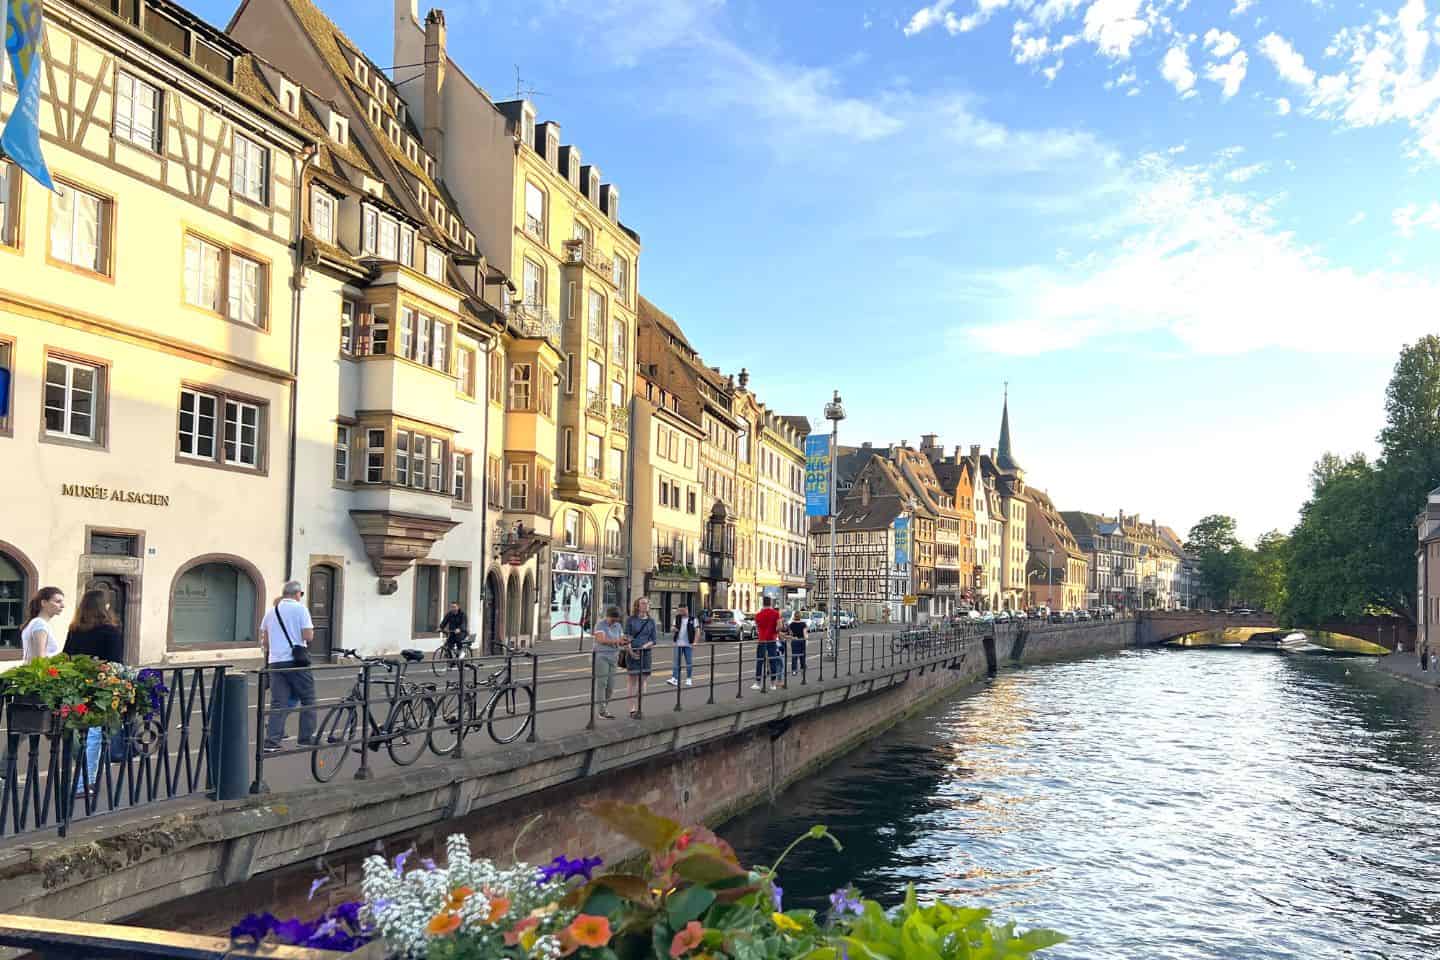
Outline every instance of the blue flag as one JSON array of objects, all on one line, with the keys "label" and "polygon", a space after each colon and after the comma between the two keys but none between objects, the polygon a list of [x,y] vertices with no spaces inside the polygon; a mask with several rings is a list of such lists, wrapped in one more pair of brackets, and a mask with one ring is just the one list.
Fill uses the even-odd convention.
[{"label": "blue flag", "polygon": [[43,43],[41,0],[5,0],[7,9],[5,41],[6,51],[13,69],[18,92],[18,99],[0,137],[0,147],[22,169],[47,189],[55,189],[40,147],[39,117],[41,52]]}]

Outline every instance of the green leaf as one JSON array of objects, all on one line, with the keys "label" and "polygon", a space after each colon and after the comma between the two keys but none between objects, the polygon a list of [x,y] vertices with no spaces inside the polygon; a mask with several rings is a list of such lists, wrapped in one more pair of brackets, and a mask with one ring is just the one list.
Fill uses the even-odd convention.
[{"label": "green leaf", "polygon": [[1016,939],[1025,945],[1029,951],[1044,949],[1068,941],[1068,937],[1053,930],[1040,928],[1030,930]]},{"label": "green leaf", "polygon": [[588,806],[592,813],[625,837],[635,842],[651,853],[658,854],[668,849],[681,834],[682,828],[677,822],[658,815],[641,805],[602,800],[591,802]]},{"label": "green leaf", "polygon": [[673,868],[676,874],[693,883],[702,884],[716,883],[733,878],[746,879],[747,875],[743,869],[719,857],[702,852],[693,852],[693,848],[675,861]]},{"label": "green leaf", "polygon": [[910,914],[902,927],[900,939],[904,960],[942,960],[938,948],[939,936],[934,929],[925,922],[919,912]]},{"label": "green leaf", "polygon": [[580,908],[580,912],[596,916],[611,916],[618,912],[622,906],[621,897],[611,890],[598,885],[591,892]]},{"label": "green leaf", "polygon": [[914,884],[912,883],[907,884],[902,914],[907,917],[917,910],[917,899]]},{"label": "green leaf", "polygon": [[606,888],[623,897],[633,901],[646,902],[650,900],[652,887],[646,878],[631,874],[606,874],[596,878],[594,885]]},{"label": "green leaf", "polygon": [[716,900],[716,893],[702,886],[691,886],[668,898],[666,908],[670,923],[674,929],[679,930],[691,921],[699,918]]}]

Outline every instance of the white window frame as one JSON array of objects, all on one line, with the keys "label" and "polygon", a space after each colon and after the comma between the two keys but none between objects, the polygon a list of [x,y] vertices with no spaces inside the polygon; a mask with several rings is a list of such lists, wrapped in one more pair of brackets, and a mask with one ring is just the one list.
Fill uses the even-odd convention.
[{"label": "white window frame", "polygon": [[[63,182],[52,200],[49,255],[54,259],[78,268],[102,275],[108,275],[108,230],[112,207],[110,199]],[[94,211],[94,226],[93,247],[87,248],[85,239],[79,233],[82,226],[81,212],[93,205]],[[82,250],[89,253],[88,259],[82,255]]]},{"label": "white window frame", "polygon": [[[115,109],[112,133],[115,137],[153,152],[159,152],[161,144],[163,93],[159,87],[126,71],[118,70],[116,78]],[[148,108],[145,103],[148,98]]]},{"label": "white window frame", "polygon": [[512,362],[510,371],[509,410],[528,411],[532,410],[532,406],[534,394],[534,365],[526,361]]},{"label": "white window frame", "polygon": [[352,431],[350,425],[337,424],[336,432],[334,470],[334,480],[343,483],[350,483],[351,459],[350,443]]},{"label": "white window frame", "polygon": [[439,247],[427,244],[425,251],[425,264],[424,273],[433,280],[443,283],[445,279],[445,254]]},{"label": "white window frame", "polygon": [[184,240],[184,289],[185,299],[188,304],[217,314],[221,312],[221,300],[224,295],[225,273],[225,248],[198,235],[186,232]]},{"label": "white window frame", "polygon": [[[177,451],[181,457],[209,463],[215,462],[220,433],[220,409],[221,399],[217,395],[189,388],[182,388],[178,421]],[[201,441],[208,442],[209,453],[201,453]],[[208,400],[209,414],[202,413],[202,404]],[[191,419],[189,431],[184,427],[187,414]],[[202,423],[208,419],[208,431],[202,429]],[[188,437],[191,449],[187,451],[184,444]],[[190,402],[190,410],[185,409],[187,398]]]},{"label": "white window frame", "polygon": [[462,503],[468,503],[470,495],[469,475],[470,453],[452,452],[452,499]]},{"label": "white window frame", "polygon": [[382,428],[366,428],[366,457],[364,482],[374,484],[383,484],[385,480],[386,461],[388,450],[386,431]]},{"label": "white window frame", "polygon": [[[224,433],[221,446],[222,461],[227,465],[259,470],[262,463],[262,441],[263,411],[259,404],[226,397],[224,404]],[[245,439],[245,433],[248,428],[253,434],[248,444]],[[246,424],[246,413],[252,414],[253,422]],[[247,445],[250,453],[250,460],[244,459]]]},{"label": "white window frame", "polygon": [[[13,163],[6,160],[0,160],[0,246],[18,247],[19,192],[20,180],[17,167]],[[8,59],[0,56],[0,60]]]},{"label": "white window frame", "polygon": [[458,391],[463,395],[472,400],[475,396],[474,374],[476,365],[476,355],[473,349],[463,345],[457,344],[455,348],[455,374]]},{"label": "white window frame", "polygon": [[263,205],[268,205],[268,179],[270,166],[269,149],[236,131],[233,135],[233,148],[231,184],[233,192],[255,203]]},{"label": "white window frame", "polygon": [[547,198],[543,189],[527,179],[524,187],[525,199],[524,218],[523,225],[526,233],[543,241],[545,233]]},{"label": "white window frame", "polygon": [[340,315],[340,347],[343,354],[351,355],[355,352],[356,340],[357,305],[355,301],[347,299],[342,299]]},{"label": "white window frame", "polygon": [[[63,425],[61,429],[51,430],[42,416],[45,436],[92,443],[98,442],[100,409],[104,386],[104,369],[98,365],[47,355],[45,380],[42,389],[42,414],[52,409],[60,410]],[[75,397],[78,391],[75,385],[76,373],[87,370],[91,373],[91,387],[89,391],[89,412],[81,415],[89,417],[90,425],[88,434],[73,430],[76,413]],[[60,385],[64,392],[63,407],[51,407],[44,395],[48,393],[51,385],[50,370],[51,365],[58,365],[64,372],[64,382]]]},{"label": "white window frame", "polygon": [[506,475],[506,501],[505,509],[517,511],[528,511],[530,490],[529,464],[522,462],[512,462],[505,465]]},{"label": "white window frame", "polygon": [[229,250],[227,274],[227,317],[234,322],[261,329],[266,327],[265,301],[267,272],[265,264],[242,254]]},{"label": "white window frame", "polygon": [[334,195],[312,183],[311,190],[311,226],[318,238],[324,242],[335,244],[335,220],[337,204]]}]

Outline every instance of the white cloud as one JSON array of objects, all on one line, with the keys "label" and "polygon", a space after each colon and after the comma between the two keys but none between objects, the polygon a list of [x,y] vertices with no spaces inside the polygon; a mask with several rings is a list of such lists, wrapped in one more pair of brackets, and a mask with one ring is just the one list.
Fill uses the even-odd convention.
[{"label": "white cloud", "polygon": [[1197,77],[1190,65],[1188,54],[1183,46],[1175,46],[1169,49],[1162,60],[1160,72],[1163,78],[1172,84],[1178,93],[1187,94],[1193,90]]},{"label": "white cloud", "polygon": [[1218,190],[1208,170],[1178,167],[1161,156],[1141,159],[1130,176],[1129,203],[1120,215],[1116,240],[1066,264],[1034,266],[966,276],[963,283],[981,307],[978,321],[953,333],[967,344],[998,353],[1036,353],[1072,348],[1088,341],[1133,334],[1164,333],[1192,352],[1225,354],[1275,347],[1298,351],[1387,353],[1430,328],[1440,284],[1423,276],[1377,271],[1364,273],[1332,263],[1274,222],[1270,202]]},{"label": "white cloud", "polygon": [[1236,183],[1243,183],[1264,172],[1268,168],[1268,164],[1262,163],[1255,163],[1230,170],[1225,175],[1225,180]]},{"label": "white cloud", "polygon": [[648,53],[690,44],[710,31],[714,14],[723,8],[725,0],[594,0],[584,3],[575,3],[570,0],[539,0],[536,4],[536,23],[548,29],[553,26],[546,21],[559,19],[578,22],[579,34],[617,64],[632,68]]},{"label": "white cloud", "polygon": [[1237,93],[1245,77],[1247,71],[1248,55],[1243,51],[1238,51],[1228,61],[1221,63],[1212,63],[1206,66],[1205,71],[1206,78],[1219,84],[1222,89],[1222,98],[1229,99]]},{"label": "white cloud", "polygon": [[1221,31],[1215,28],[1210,28],[1205,34],[1203,40],[1204,46],[1212,56],[1218,59],[1226,58],[1239,49],[1240,43],[1239,38],[1234,34],[1227,31]]},{"label": "white cloud", "polygon": [[1392,212],[1392,222],[1400,236],[1407,239],[1412,238],[1419,229],[1440,230],[1440,203],[1432,202],[1423,208],[1413,202]]},{"label": "white cloud", "polygon": [[943,24],[952,35],[959,32],[959,21],[950,10],[956,0],[936,0],[936,2],[915,12],[903,29],[904,36],[914,36],[934,26]]},{"label": "white cloud", "polygon": [[1292,111],[1292,105],[1289,99],[1281,96],[1274,101],[1277,114],[1281,116],[1286,116]]},{"label": "white cloud", "polygon": [[1231,11],[1231,16],[1238,16],[1244,14],[1257,0],[1234,0],[1234,4]]},{"label": "white cloud", "polygon": [[1084,37],[1098,48],[1103,54],[1114,59],[1128,59],[1133,43],[1150,31],[1151,21],[1140,16],[1140,0],[1096,0],[1086,11],[1084,18]]},{"label": "white cloud", "polygon": [[1123,72],[1118,76],[1105,82],[1104,86],[1106,90],[1115,89],[1124,89],[1128,87],[1133,87],[1137,82],[1137,73],[1133,68]]},{"label": "white cloud", "polygon": [[1357,211],[1347,222],[1347,226],[1356,226],[1363,222],[1367,219],[1367,213],[1364,211]]},{"label": "white cloud", "polygon": [[1300,87],[1308,89],[1314,84],[1316,77],[1315,71],[1306,66],[1304,58],[1286,39],[1273,32],[1260,39],[1259,48],[1261,54],[1271,61],[1281,78]]}]

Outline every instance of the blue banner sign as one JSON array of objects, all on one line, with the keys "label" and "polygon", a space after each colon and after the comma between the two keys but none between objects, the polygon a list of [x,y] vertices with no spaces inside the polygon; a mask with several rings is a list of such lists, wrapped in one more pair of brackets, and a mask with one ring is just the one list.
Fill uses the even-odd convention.
[{"label": "blue banner sign", "polygon": [[805,444],[806,465],[805,476],[806,515],[812,517],[830,516],[830,459],[831,437],[823,434],[813,434],[806,437]]},{"label": "blue banner sign", "polygon": [[894,538],[894,561],[897,567],[903,567],[909,565],[910,545],[910,517],[903,516],[898,518],[893,522]]},{"label": "blue banner sign", "polygon": [[53,190],[54,186],[40,147],[39,113],[40,93],[40,70],[43,40],[41,13],[41,0],[6,0],[5,49],[11,63],[18,96],[0,139],[0,148],[22,169],[47,189]]}]

